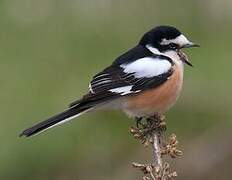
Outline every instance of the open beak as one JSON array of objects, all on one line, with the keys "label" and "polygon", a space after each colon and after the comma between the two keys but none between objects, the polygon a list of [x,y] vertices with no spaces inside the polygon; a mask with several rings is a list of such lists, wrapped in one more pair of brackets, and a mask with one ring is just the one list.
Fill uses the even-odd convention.
[{"label": "open beak", "polygon": [[[185,53],[184,53],[181,51],[179,51],[179,55],[181,60],[186,64],[192,67],[193,67],[193,66],[188,59],[188,58]],[[187,48],[196,47],[200,47],[200,45],[190,42],[189,43],[184,45],[179,49]]]},{"label": "open beak", "polygon": [[181,60],[186,64],[192,67],[194,66],[189,62],[187,55],[183,52],[184,51],[179,50],[178,54]]}]

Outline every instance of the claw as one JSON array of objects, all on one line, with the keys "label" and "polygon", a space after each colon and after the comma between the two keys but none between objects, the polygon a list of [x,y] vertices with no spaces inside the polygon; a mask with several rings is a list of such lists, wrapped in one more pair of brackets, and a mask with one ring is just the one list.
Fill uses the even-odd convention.
[{"label": "claw", "polygon": [[155,115],[154,117],[148,118],[147,117],[146,122],[142,123],[143,118],[139,117],[136,118],[136,127],[131,127],[131,129],[130,131],[134,137],[134,138],[139,139],[144,146],[148,146],[150,142],[151,138],[152,135],[154,131],[161,133],[166,130],[166,124],[164,121],[165,117],[160,115]]},{"label": "claw", "polygon": [[141,117],[137,117],[135,118],[136,122],[136,127],[139,128],[141,124],[142,127],[143,125],[143,123],[141,121],[144,119]]}]

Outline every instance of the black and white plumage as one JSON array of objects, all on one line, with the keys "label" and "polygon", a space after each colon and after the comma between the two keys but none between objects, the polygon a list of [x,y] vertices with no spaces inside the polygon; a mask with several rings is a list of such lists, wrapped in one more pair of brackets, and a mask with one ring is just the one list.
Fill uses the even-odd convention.
[{"label": "black and white plumage", "polygon": [[[104,100],[118,98],[118,97],[132,94],[157,86],[165,82],[172,73],[172,66],[174,65],[172,59],[166,56],[154,54],[146,48],[140,45],[138,45],[115,60],[112,65],[108,67],[101,72],[94,76],[92,80],[89,85],[89,89],[90,91],[81,101],[88,101],[92,97],[96,98],[97,96],[101,97],[101,94],[105,94],[107,97],[103,98]],[[77,101],[72,103],[71,102],[70,107],[72,107],[79,104],[80,100]]]},{"label": "black and white plumage", "polygon": [[155,89],[163,84],[171,78],[176,66],[181,63],[176,61],[181,61],[189,63],[187,59],[179,56],[180,49],[186,47],[195,46],[194,44],[187,40],[187,38],[183,35],[176,28],[167,26],[161,26],[151,30],[144,35],[137,46],[136,46],[117,58],[111,65],[93,77],[93,78],[89,85],[89,92],[79,100],[76,101],[70,104],[69,108],[65,111],[46,120],[32,127],[25,130],[21,133],[21,136],[31,136],[74,118],[84,113],[102,106],[104,107],[113,103],[111,102],[116,102],[117,108],[120,109],[127,108],[127,97],[132,97],[135,95],[140,94],[150,89]]},{"label": "black and white plumage", "polygon": [[96,75],[93,79],[90,84],[90,92],[96,94],[102,92],[109,91],[113,93],[117,93],[121,95],[126,95],[132,93],[136,93],[149,88],[157,86],[163,82],[167,80],[167,78],[171,75],[173,62],[170,58],[160,55],[153,55],[141,58],[136,60],[132,62],[120,64],[114,64],[104,70],[100,73]]}]

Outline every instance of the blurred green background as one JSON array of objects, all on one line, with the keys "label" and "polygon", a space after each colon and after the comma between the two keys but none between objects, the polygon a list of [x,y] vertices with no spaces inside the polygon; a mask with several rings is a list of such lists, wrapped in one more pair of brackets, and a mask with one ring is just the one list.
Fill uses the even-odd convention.
[{"label": "blurred green background", "polygon": [[232,0],[196,0],[188,1],[184,0],[174,1],[148,0],[144,1],[138,0],[72,0],[68,1],[54,0],[22,0],[0,0],[0,78],[1,82],[0,105],[0,179],[9,180],[52,180],[74,180],[79,179],[112,180],[121,179],[130,180],[141,179],[141,173],[131,167],[131,162],[149,162],[151,155],[150,149],[144,149],[129,133],[129,127],[135,123],[121,112],[96,112],[82,116],[78,119],[33,138],[18,138],[21,130],[66,108],[67,104],[79,98],[86,92],[91,76],[111,63],[116,57],[135,45],[143,34],[154,26],[166,24],[176,26],[192,41],[201,44],[201,48],[186,51],[195,68],[185,67],[185,80],[183,92],[176,106],[167,114],[168,134],[175,132],[184,151],[184,156],[174,162],[173,167],[179,174],[178,179],[209,179],[213,180],[224,179],[231,179],[232,153],[231,109],[232,105],[231,61],[232,23]]}]

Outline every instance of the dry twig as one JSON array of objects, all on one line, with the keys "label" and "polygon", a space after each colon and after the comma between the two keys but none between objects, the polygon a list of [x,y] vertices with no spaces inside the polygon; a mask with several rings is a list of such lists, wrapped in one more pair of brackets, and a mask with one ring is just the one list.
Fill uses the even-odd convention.
[{"label": "dry twig", "polygon": [[181,151],[177,149],[177,146],[178,142],[176,138],[176,135],[172,134],[169,138],[168,144],[164,142],[163,135],[166,129],[166,123],[163,121],[165,120],[164,116],[155,116],[154,118],[150,119],[146,119],[146,122],[144,123],[139,122],[139,126],[138,124],[137,127],[131,127],[130,131],[135,138],[141,141],[144,146],[148,146],[150,144],[152,145],[153,155],[153,163],[147,164],[132,163],[133,167],[140,169],[143,173],[144,174],[143,179],[144,180],[167,180],[172,179],[178,175],[175,171],[170,171],[170,167],[168,163],[163,161],[162,157],[165,155],[169,155],[170,157],[175,158],[182,155]]}]

